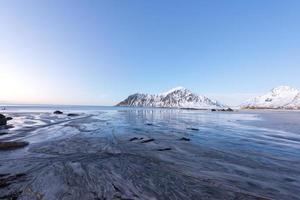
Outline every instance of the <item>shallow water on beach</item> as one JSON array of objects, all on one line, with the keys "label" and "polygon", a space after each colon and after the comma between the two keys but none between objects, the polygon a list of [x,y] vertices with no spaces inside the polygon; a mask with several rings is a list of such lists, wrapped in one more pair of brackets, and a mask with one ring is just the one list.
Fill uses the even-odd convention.
[{"label": "shallow water on beach", "polygon": [[[155,199],[300,199],[300,125],[299,120],[300,112],[256,111],[218,112],[169,109],[155,109],[104,107],[9,107],[1,112],[15,119],[8,122],[14,126],[8,130],[0,130],[0,141],[28,141],[30,145],[21,149],[6,151],[0,151],[0,199],[15,196],[21,199]],[[62,115],[55,115],[51,113],[56,109],[60,109],[66,113]],[[68,117],[67,113],[80,113],[75,117]],[[1,185],[1,181],[8,183]]]}]

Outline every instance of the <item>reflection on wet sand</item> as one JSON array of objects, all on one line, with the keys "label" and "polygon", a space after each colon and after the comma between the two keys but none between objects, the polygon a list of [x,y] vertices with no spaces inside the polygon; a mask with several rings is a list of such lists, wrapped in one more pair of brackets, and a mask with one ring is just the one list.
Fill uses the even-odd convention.
[{"label": "reflection on wet sand", "polygon": [[[10,198],[29,199],[299,199],[300,187],[300,135],[281,128],[272,129],[268,120],[263,113],[236,112],[232,113],[219,113],[203,111],[195,111],[164,109],[120,109],[97,111],[87,111],[74,115],[62,114],[56,115],[51,112],[9,112],[13,118],[9,123],[14,124],[14,128],[7,130],[7,134],[0,136],[0,142],[8,142],[25,141],[30,144],[23,148],[12,150],[0,151],[0,199]],[[291,118],[299,117],[299,113],[291,113]],[[277,123],[286,124],[285,120]],[[24,123],[29,121],[33,123]]]}]

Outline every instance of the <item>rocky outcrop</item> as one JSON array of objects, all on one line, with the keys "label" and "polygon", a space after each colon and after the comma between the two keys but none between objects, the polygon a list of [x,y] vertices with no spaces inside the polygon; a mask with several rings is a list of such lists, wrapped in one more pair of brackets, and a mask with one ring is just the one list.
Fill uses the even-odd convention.
[{"label": "rocky outcrop", "polygon": [[7,125],[7,118],[2,114],[0,114],[0,126],[4,126]]},{"label": "rocky outcrop", "polygon": [[0,150],[11,150],[15,149],[22,148],[28,145],[30,143],[23,141],[16,141],[14,142],[0,142]]},{"label": "rocky outcrop", "polygon": [[63,112],[58,110],[57,110],[52,113],[54,114],[58,114],[56,115],[63,114]]}]

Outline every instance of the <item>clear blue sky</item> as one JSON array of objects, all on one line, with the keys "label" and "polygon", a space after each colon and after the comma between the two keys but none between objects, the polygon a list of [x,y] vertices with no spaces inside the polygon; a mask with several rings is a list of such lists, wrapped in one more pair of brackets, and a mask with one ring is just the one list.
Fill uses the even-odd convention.
[{"label": "clear blue sky", "polygon": [[130,94],[137,92],[159,93],[177,86],[183,86],[197,93],[203,94],[234,104],[249,96],[264,92],[278,85],[289,85],[300,89],[300,1],[266,0],[236,1],[230,0],[199,0],[195,1],[173,0],[83,0],[79,1],[71,0],[1,0],[0,5],[0,102],[78,104],[91,104],[108,105],[113,104]]}]

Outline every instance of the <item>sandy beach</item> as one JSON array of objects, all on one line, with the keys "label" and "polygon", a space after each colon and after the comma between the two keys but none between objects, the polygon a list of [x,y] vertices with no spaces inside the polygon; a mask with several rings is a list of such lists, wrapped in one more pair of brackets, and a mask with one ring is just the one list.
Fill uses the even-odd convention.
[{"label": "sandy beach", "polygon": [[[272,116],[272,123],[279,113],[266,111],[256,112],[244,111],[229,113],[164,109],[130,109],[115,108],[102,110],[74,111],[78,116],[67,116],[68,110],[60,115],[56,115],[49,111],[11,111],[2,113],[13,118],[9,123],[15,127],[5,130],[1,130],[0,142],[17,141],[25,141],[29,143],[26,147],[10,150],[0,150],[0,199],[136,199],[299,199],[300,187],[300,134],[288,130],[290,120],[299,117],[299,112],[290,112],[272,129],[268,120]],[[299,130],[299,125],[295,124],[293,131]]]}]

